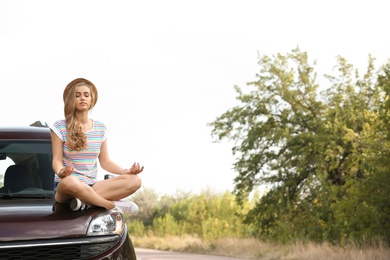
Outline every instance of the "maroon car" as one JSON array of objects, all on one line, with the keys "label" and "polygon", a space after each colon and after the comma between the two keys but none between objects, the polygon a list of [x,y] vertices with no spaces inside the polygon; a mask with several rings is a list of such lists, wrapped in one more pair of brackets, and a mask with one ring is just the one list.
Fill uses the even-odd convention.
[{"label": "maroon car", "polygon": [[115,210],[108,210],[98,207],[92,207],[86,210],[73,212],[68,205],[55,203],[53,196],[54,173],[51,166],[52,160],[51,142],[49,128],[30,126],[29,127],[7,128],[0,128],[0,260],[13,259],[37,259],[41,260],[48,259],[52,260],[81,259],[136,259],[135,253],[132,242],[128,235],[125,216]]}]

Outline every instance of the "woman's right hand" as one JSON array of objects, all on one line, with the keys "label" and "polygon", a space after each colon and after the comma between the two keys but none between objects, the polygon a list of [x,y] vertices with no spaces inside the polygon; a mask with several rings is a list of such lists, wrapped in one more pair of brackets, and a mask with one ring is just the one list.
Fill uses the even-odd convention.
[{"label": "woman's right hand", "polygon": [[60,178],[64,178],[64,177],[68,176],[74,172],[74,167],[70,165],[67,165],[61,169],[58,174],[58,175]]}]

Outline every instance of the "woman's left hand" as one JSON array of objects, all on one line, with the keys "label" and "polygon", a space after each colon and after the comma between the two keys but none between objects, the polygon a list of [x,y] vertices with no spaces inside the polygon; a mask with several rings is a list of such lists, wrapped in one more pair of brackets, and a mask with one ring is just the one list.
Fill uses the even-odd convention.
[{"label": "woman's left hand", "polygon": [[140,166],[140,164],[138,163],[134,163],[131,167],[130,169],[125,169],[123,172],[123,174],[132,174],[136,175],[142,172],[144,168],[144,166]]}]

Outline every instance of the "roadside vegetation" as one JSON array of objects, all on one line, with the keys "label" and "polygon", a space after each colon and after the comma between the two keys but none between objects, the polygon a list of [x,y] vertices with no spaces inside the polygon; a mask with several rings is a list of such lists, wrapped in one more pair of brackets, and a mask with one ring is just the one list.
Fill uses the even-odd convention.
[{"label": "roadside vegetation", "polygon": [[367,69],[362,75],[342,57],[337,57],[333,75],[326,75],[318,84],[314,61],[310,62],[306,52],[302,52],[297,48],[284,55],[263,56],[259,58],[260,69],[256,76],[257,80],[249,83],[244,88],[236,87],[238,105],[228,110],[209,124],[214,141],[228,141],[233,144],[232,151],[236,159],[233,166],[237,174],[234,191],[220,194],[207,190],[199,194],[179,193],[173,196],[159,196],[147,188],[132,197],[141,206],[139,215],[131,217],[129,227],[135,246],[167,250],[234,255],[264,259],[388,259],[390,239],[390,170],[388,161],[390,157],[390,64],[384,64],[377,70],[374,65],[375,58],[368,57]]},{"label": "roadside vegetation", "polygon": [[141,207],[138,215],[130,217],[128,223],[129,233],[135,247],[145,248],[169,251],[197,253],[202,254],[220,255],[252,259],[307,260],[311,259],[322,260],[334,260],[338,259],[349,260],[386,260],[390,254],[390,248],[387,243],[381,240],[374,240],[358,243],[351,242],[345,245],[335,244],[327,242],[315,242],[304,240],[292,240],[284,239],[280,242],[274,239],[261,239],[255,236],[252,225],[242,223],[244,214],[253,208],[260,195],[258,192],[244,203],[244,207],[238,205],[234,195],[230,192],[220,193],[208,189],[198,194],[192,194],[184,192],[179,192],[175,195],[159,197],[153,190],[144,188],[137,193],[133,198]]}]

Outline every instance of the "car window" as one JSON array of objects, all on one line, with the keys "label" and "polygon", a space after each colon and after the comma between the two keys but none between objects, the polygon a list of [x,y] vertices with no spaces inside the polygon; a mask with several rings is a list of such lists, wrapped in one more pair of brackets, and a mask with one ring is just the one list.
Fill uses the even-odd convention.
[{"label": "car window", "polygon": [[51,143],[48,141],[0,141],[0,193],[4,194],[11,193],[38,194],[42,193],[47,194],[53,192],[54,173],[51,166],[52,160]]}]

